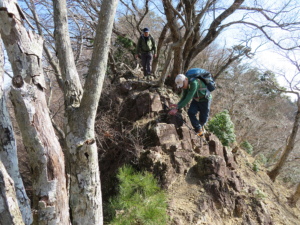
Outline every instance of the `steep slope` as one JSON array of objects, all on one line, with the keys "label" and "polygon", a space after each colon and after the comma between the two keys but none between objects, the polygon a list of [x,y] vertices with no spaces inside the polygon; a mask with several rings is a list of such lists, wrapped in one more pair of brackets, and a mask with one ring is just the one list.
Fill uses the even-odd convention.
[{"label": "steep slope", "polygon": [[[291,194],[278,183],[272,183],[263,168],[257,172],[253,171],[254,159],[241,149],[235,149],[233,154],[232,149],[223,146],[215,135],[209,133],[205,136],[209,145],[204,145],[201,140],[193,135],[180,119],[169,115],[163,109],[163,104],[177,103],[179,97],[169,89],[163,88],[156,88],[151,86],[151,82],[121,79],[119,84],[111,97],[117,105],[121,116],[122,131],[127,130],[133,136],[139,136],[143,143],[143,147],[135,148],[134,161],[138,168],[147,170],[153,173],[163,188],[167,191],[169,198],[169,214],[172,220],[171,224],[278,224],[300,224],[300,213],[298,208],[291,208],[288,204],[287,197]],[[119,151],[130,152],[124,144]],[[129,163],[123,157],[118,159],[118,165],[124,159],[123,163]],[[187,116],[184,109],[182,113],[184,119],[189,123]],[[111,170],[112,160],[104,173]]]}]

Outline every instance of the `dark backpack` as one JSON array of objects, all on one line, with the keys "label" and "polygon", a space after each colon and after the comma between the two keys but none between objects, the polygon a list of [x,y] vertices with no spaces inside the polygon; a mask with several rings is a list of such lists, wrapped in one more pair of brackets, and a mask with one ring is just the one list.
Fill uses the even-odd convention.
[{"label": "dark backpack", "polygon": [[186,77],[190,78],[190,80],[191,82],[196,79],[200,79],[201,80],[205,83],[208,91],[206,92],[210,92],[208,94],[216,89],[216,85],[214,80],[213,77],[210,72],[206,71],[205,69],[197,68],[193,68],[189,70],[188,70],[186,74]]}]

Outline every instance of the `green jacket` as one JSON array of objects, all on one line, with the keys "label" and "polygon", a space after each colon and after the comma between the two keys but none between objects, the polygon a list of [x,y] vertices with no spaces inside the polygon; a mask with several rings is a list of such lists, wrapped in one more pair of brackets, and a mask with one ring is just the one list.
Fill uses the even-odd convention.
[{"label": "green jacket", "polygon": [[156,44],[152,36],[149,34],[147,44],[144,38],[144,37],[143,33],[138,40],[137,46],[136,49],[136,54],[142,53],[146,53],[152,51],[154,51],[154,54],[157,54],[157,49]]},{"label": "green jacket", "polygon": [[[191,83],[190,80],[189,78],[189,83],[187,89],[183,89],[183,92],[182,97],[178,103],[178,109],[185,107],[194,97],[196,101],[200,102],[207,101],[207,100],[205,97],[207,89],[206,90],[206,85],[203,81],[199,79],[194,79]],[[212,97],[210,93],[209,99],[213,98]],[[199,82],[201,83],[201,88],[200,86]]]}]

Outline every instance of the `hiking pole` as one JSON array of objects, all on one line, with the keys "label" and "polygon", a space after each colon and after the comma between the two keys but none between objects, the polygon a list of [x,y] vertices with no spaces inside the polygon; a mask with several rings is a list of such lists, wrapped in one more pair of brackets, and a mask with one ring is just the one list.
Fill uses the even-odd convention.
[{"label": "hiking pole", "polygon": [[[199,137],[201,138],[199,139],[202,139],[205,144],[209,144],[208,143],[204,138],[205,137],[199,136],[198,135],[195,131],[195,130],[190,127],[185,121],[186,120],[183,120],[176,112],[175,116],[181,120],[195,135]],[[171,110],[164,102],[164,110],[165,112],[167,107],[170,111]]]}]

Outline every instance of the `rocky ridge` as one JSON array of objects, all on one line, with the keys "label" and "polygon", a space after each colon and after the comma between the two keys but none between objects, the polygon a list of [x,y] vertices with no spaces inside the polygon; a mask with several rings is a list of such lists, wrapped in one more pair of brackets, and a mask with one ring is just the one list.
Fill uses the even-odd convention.
[{"label": "rocky ridge", "polygon": [[[194,135],[178,118],[168,115],[164,108],[164,102],[168,105],[177,102],[180,98],[169,89],[153,87],[152,81],[127,80],[121,77],[118,88],[119,92],[116,102],[122,106],[123,124],[133,124],[134,129],[144,135],[144,148],[137,153],[139,167],[151,171],[168,194],[169,198],[169,207],[168,211],[173,224],[260,224],[300,224],[300,214],[298,208],[291,208],[287,202],[288,192],[278,183],[271,182],[264,169],[256,173],[252,169],[253,158],[241,149],[237,148],[233,152],[232,148],[224,147],[215,135],[211,133],[206,134],[207,145]],[[189,123],[187,115],[183,109],[182,113],[183,119]]]}]

